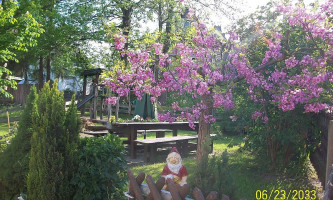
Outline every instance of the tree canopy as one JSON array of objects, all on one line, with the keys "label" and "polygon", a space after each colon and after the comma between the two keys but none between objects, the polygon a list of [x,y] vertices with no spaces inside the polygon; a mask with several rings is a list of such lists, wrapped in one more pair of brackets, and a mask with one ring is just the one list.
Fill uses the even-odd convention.
[{"label": "tree canopy", "polygon": [[[199,143],[208,135],[210,123],[215,121],[212,110],[218,107],[229,109],[234,106],[233,95],[233,90],[235,83],[242,82],[247,88],[247,92],[254,103],[259,103],[263,105],[269,104],[275,106],[285,112],[295,109],[296,104],[304,107],[305,112],[318,112],[322,110],[332,109],[331,90],[333,80],[332,75],[332,50],[333,40],[331,30],[332,2],[328,2],[308,8],[301,4],[294,5],[288,4],[273,4],[274,11],[270,11],[273,16],[269,27],[260,27],[260,20],[256,25],[257,31],[257,38],[265,42],[257,43],[247,37],[239,37],[236,32],[229,32],[229,39],[217,37],[222,34],[208,28],[203,24],[197,21],[196,15],[192,16],[192,26],[187,30],[188,35],[175,44],[169,53],[162,53],[163,44],[157,43],[133,51],[123,50],[123,45],[126,41],[126,37],[118,35],[115,40],[117,49],[124,55],[128,56],[130,68],[120,68],[107,84],[120,96],[126,96],[132,89],[139,98],[144,92],[153,95],[152,101],[156,102],[159,96],[166,91],[172,92],[183,97],[189,95],[192,99],[192,106],[186,99],[181,102],[175,100],[172,104],[172,111],[159,114],[159,120],[172,122],[179,118],[188,120],[193,127],[193,122],[199,120]],[[154,78],[151,64],[156,54],[160,56],[159,65],[163,75],[158,79]],[[265,124],[269,120],[264,105],[262,110],[253,112],[253,118],[261,118]],[[261,47],[261,54],[253,56],[253,49]],[[110,103],[115,103],[118,97],[112,97],[106,100]],[[197,150],[200,154],[200,143]]]},{"label": "tree canopy", "polygon": [[18,4],[18,2],[11,0],[3,0],[0,6],[0,79],[0,96],[10,97],[13,96],[5,90],[5,86],[10,86],[15,88],[16,82],[9,79],[8,75],[12,74],[10,70],[7,69],[7,62],[10,60],[18,61],[17,58],[17,51],[27,51],[29,47],[35,46],[37,43],[37,39],[43,31],[41,24],[38,23],[28,11],[22,13]]}]

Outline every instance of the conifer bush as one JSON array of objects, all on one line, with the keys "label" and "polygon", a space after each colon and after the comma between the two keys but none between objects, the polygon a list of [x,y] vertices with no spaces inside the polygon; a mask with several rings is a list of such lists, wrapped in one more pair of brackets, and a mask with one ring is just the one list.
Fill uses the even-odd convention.
[{"label": "conifer bush", "polygon": [[36,89],[33,85],[30,92],[24,109],[21,115],[17,130],[14,137],[11,142],[4,151],[0,155],[0,199],[11,199],[17,195],[21,193],[26,193],[27,190],[26,185],[26,179],[28,172],[29,168],[30,148],[30,140],[33,132],[32,125],[32,110],[36,103],[37,93]]},{"label": "conifer bush", "polygon": [[76,109],[74,104],[71,105],[66,115],[63,94],[57,90],[57,82],[55,82],[51,90],[49,83],[46,83],[40,92],[32,111],[32,122],[33,132],[31,140],[31,156],[29,164],[29,171],[27,180],[28,196],[29,199],[47,200],[49,199],[60,200],[70,199],[73,193],[73,190],[69,182],[74,173],[76,164],[75,164],[78,139],[78,120],[76,115]]}]

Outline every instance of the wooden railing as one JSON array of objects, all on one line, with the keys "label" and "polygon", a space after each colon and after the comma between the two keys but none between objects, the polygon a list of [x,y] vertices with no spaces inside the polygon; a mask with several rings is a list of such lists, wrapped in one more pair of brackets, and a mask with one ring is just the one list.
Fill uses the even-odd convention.
[{"label": "wooden railing", "polygon": [[324,200],[333,200],[333,166],[332,164],[330,175],[328,180],[327,183],[325,190],[325,193]]},{"label": "wooden railing", "polygon": [[[190,188],[188,184],[181,186],[175,183],[170,179],[165,180],[165,177],[160,177],[155,183],[153,179],[150,175],[145,176],[145,173],[141,172],[136,178],[131,170],[128,170],[127,174],[129,179],[129,188],[128,192],[125,192],[125,196],[128,197],[128,200],[188,200],[194,200],[186,196],[190,193]],[[192,195],[195,200],[218,200],[218,192],[214,191],[211,192],[205,197],[199,188],[194,188]],[[221,200],[230,200],[229,196],[222,194]],[[166,183],[168,191],[162,189]],[[141,184],[146,178],[146,184]],[[245,198],[241,200],[246,200]]]}]

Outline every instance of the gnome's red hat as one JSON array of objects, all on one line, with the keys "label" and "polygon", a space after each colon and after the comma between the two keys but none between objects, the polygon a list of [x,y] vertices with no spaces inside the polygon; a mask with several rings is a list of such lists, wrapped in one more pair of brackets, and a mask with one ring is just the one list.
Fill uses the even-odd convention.
[{"label": "gnome's red hat", "polygon": [[170,153],[175,152],[179,154],[180,154],[177,149],[176,147],[172,147],[171,151],[170,152]]}]

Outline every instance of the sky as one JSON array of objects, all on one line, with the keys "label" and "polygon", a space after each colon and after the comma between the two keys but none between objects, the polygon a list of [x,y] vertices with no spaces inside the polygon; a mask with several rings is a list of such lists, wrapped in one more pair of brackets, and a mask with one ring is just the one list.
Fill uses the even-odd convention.
[{"label": "sky", "polygon": [[[243,4],[241,7],[242,10],[243,8],[243,12],[238,14],[241,16],[244,16],[249,14],[255,12],[255,11],[258,7],[266,5],[269,1],[270,0],[243,0]],[[232,21],[231,21],[226,17],[221,16],[219,17],[214,17],[214,14],[212,14],[212,18],[210,19],[214,22],[213,23],[219,24],[223,27],[225,23],[226,26],[231,25]],[[217,16],[216,14],[215,16]]]},{"label": "sky", "polygon": [[[240,16],[244,16],[249,14],[255,11],[258,6],[262,6],[269,2],[269,0],[236,0],[238,1],[242,1],[241,9],[244,11],[240,13],[236,13]],[[211,25],[219,25],[223,28],[225,28],[232,24],[233,22],[226,17],[218,13],[210,12],[212,14],[208,17],[211,22],[210,26]],[[140,29],[141,32],[146,32],[144,31],[148,29],[147,28],[152,32],[157,29],[157,21],[148,21],[150,22],[145,22]],[[211,3],[214,2],[218,2],[221,0],[200,0],[202,1]],[[234,0],[222,0],[225,2],[232,4],[234,3]],[[185,0],[184,0],[184,4],[185,4],[189,5],[189,1]],[[191,8],[194,5],[190,5]],[[199,10],[201,9],[200,7]]]}]

